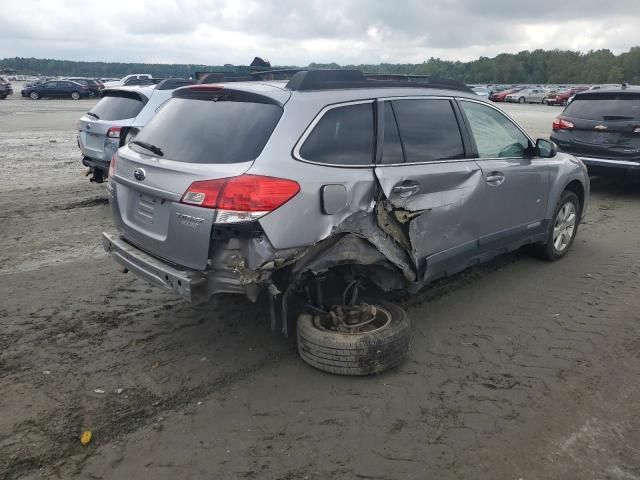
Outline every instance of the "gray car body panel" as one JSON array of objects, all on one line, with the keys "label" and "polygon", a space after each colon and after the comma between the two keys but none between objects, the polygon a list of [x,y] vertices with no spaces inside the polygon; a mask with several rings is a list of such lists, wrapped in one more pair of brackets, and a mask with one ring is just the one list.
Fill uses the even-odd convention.
[{"label": "gray car body panel", "polygon": [[[185,268],[200,272],[207,280],[193,286],[207,291],[196,296],[201,299],[215,293],[243,291],[254,299],[262,285],[287,297],[287,285],[273,286],[272,274],[288,266],[295,277],[307,271],[320,272],[337,265],[348,264],[371,267],[369,273],[383,290],[417,290],[435,278],[450,274],[524,244],[545,241],[545,228],[562,193],[571,182],[578,182],[584,192],[584,217],[590,184],[583,164],[573,157],[559,153],[554,158],[482,159],[476,158],[415,164],[346,166],[321,164],[304,160],[298,150],[310,129],[326,110],[340,104],[383,101],[392,98],[438,98],[474,100],[495,109],[493,105],[471,93],[429,88],[373,88],[307,92],[287,91],[280,82],[235,84],[229,88],[270,96],[283,106],[283,114],[259,156],[254,161],[236,164],[190,164],[138,153],[127,146],[119,150],[115,177],[109,180],[109,192],[118,236],[105,236],[105,248],[122,264],[133,256],[118,253],[123,245],[131,245],[179,270]],[[179,203],[181,197],[193,181],[237,176],[246,173],[296,180],[301,186],[300,192],[279,208],[256,221],[263,233],[254,238],[233,238],[213,243],[212,234],[217,228],[216,211]],[[420,190],[409,198],[394,194],[394,187],[408,178],[417,183]],[[487,185],[487,176],[498,169],[505,174],[505,181],[498,187]],[[133,171],[142,168],[146,174],[144,182],[134,180]],[[166,282],[151,282],[169,288]]]}]

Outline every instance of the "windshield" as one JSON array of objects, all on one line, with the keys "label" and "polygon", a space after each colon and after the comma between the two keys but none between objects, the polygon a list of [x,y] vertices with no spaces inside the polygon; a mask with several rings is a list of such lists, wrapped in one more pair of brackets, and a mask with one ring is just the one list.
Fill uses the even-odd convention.
[{"label": "windshield", "polygon": [[[238,101],[212,101],[184,98],[171,98],[137,137],[136,141],[145,143],[161,150],[164,158],[189,163],[239,163],[253,160],[259,156],[282,115],[282,108],[276,105]],[[132,143],[131,148],[147,155],[150,151]]]},{"label": "windshield", "polygon": [[120,120],[124,119],[135,118],[144,106],[144,102],[138,96],[112,96],[110,95],[102,98],[90,111],[91,116],[104,120]]},{"label": "windshield", "polygon": [[640,97],[628,98],[621,97],[617,98],[581,98],[578,96],[565,110],[564,115],[569,117],[594,120],[608,120],[623,119],[640,120]]}]

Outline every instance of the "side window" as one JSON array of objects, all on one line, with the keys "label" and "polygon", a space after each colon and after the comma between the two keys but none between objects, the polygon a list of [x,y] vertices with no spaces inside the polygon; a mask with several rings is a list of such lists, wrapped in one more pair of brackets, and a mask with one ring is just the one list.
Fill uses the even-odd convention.
[{"label": "side window", "polygon": [[450,100],[408,99],[406,100],[396,100],[392,102],[400,133],[407,163],[411,163],[458,159],[464,158],[465,154],[460,131]]},{"label": "side window", "polygon": [[388,101],[383,103],[384,113],[384,136],[382,146],[382,151],[381,164],[393,164],[404,163],[404,154],[399,132],[395,116],[391,102]]},{"label": "side window", "polygon": [[468,119],[480,158],[491,158],[522,157],[529,144],[529,140],[516,125],[499,111],[487,106],[473,102],[461,101],[462,106]]},{"label": "side window", "polygon": [[300,150],[300,156],[306,160],[322,163],[346,165],[369,165],[373,163],[374,147],[373,103],[360,104],[337,107],[326,111],[305,141]]}]

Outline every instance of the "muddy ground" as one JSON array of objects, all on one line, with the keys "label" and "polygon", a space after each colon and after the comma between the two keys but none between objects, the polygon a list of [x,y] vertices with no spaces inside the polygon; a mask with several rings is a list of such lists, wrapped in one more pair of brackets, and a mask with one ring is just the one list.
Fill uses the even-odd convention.
[{"label": "muddy ground", "polygon": [[[440,284],[406,302],[414,323],[412,351],[398,370],[367,378],[345,378],[321,373],[300,362],[291,343],[268,330],[266,309],[238,297],[224,296],[195,308],[119,270],[101,251],[99,233],[111,225],[104,185],[89,184],[80,163],[74,133],[76,121],[93,101],[21,100],[18,93],[0,104],[0,478],[171,479],[328,479],[640,479],[640,185],[595,179],[588,219],[581,227],[572,252],[564,260],[550,265],[519,252]],[[536,136],[548,135],[551,121],[560,108],[512,105],[506,108]],[[78,440],[82,430],[93,431],[93,441],[85,449]]]}]

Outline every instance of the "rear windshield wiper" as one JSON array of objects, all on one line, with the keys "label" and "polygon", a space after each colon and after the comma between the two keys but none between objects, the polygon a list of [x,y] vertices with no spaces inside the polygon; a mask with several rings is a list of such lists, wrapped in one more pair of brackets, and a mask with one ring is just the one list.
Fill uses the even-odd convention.
[{"label": "rear windshield wiper", "polygon": [[137,140],[133,140],[131,143],[138,145],[146,150],[147,150],[159,156],[163,156],[163,154],[162,150],[158,147],[152,144],[142,141]]},{"label": "rear windshield wiper", "polygon": [[87,112],[87,115],[91,116],[99,120],[101,118],[98,115],[92,112]]}]

